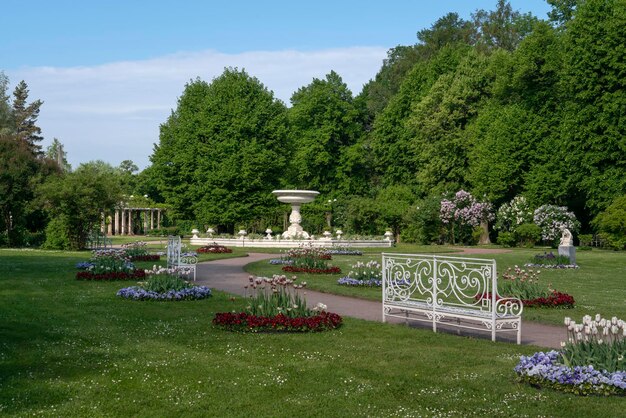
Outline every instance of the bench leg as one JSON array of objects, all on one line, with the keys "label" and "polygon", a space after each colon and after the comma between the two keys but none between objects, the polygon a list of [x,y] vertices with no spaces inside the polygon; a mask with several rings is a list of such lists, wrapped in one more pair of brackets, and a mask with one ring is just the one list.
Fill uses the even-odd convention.
[{"label": "bench leg", "polygon": [[493,324],[492,325],[492,341],[495,342],[496,340],[496,327],[495,323]]},{"label": "bench leg", "polygon": [[521,318],[519,322],[518,321],[517,338],[517,344],[520,345],[521,343]]},{"label": "bench leg", "polygon": [[409,312],[407,311],[405,311],[405,325],[408,326],[409,326]]}]

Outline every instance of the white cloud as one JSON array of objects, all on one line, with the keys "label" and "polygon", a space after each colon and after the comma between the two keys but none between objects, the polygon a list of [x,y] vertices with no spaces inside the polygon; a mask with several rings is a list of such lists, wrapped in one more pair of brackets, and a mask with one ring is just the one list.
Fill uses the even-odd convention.
[{"label": "white cloud", "polygon": [[24,68],[6,72],[13,85],[24,78],[30,89],[30,99],[44,100],[39,119],[45,138],[44,147],[56,136],[65,146],[69,161],[74,167],[82,162],[99,159],[118,165],[122,160],[131,159],[142,168],[148,165],[154,142],[158,142],[159,125],[166,119],[188,81],[197,77],[209,81],[220,75],[225,67],[237,67],[256,77],[281,100],[288,104],[291,94],[299,88],[310,83],[313,78],[323,78],[331,69],[340,74],[354,94],[359,93],[363,85],[376,74],[386,55],[386,47],[354,47],[312,51],[255,51],[236,54],[225,54],[213,51],[179,53],[147,60],[116,62],[97,66],[64,68],[52,67]]}]

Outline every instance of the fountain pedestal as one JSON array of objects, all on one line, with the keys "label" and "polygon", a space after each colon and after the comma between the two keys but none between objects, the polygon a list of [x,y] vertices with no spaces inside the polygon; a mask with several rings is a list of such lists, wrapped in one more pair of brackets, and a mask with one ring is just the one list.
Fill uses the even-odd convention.
[{"label": "fountain pedestal", "polygon": [[309,239],[310,235],[305,231],[303,229],[300,224],[302,220],[300,209],[301,205],[307,203],[312,202],[319,193],[318,191],[302,190],[276,190],[272,192],[280,202],[292,204],[292,211],[289,217],[290,226],[288,227],[287,231],[283,232],[282,237],[286,239]]}]

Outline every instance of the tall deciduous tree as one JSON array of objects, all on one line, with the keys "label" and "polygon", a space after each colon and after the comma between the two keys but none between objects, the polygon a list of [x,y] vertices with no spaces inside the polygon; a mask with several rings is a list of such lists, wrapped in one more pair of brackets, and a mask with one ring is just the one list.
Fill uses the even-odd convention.
[{"label": "tall deciduous tree", "polygon": [[[364,187],[355,184],[354,174],[363,174],[358,168],[359,162],[353,160],[360,156],[353,151],[349,156],[345,153],[364,135],[364,114],[356,105],[349,89],[337,73],[331,71],[324,80],[314,79],[312,83],[296,91],[291,98],[292,106],[289,113],[292,141],[294,145],[294,157],[292,161],[294,181],[299,188],[310,188],[325,193],[330,193],[340,188],[345,192],[363,191]],[[344,184],[339,184],[340,177],[344,179]],[[346,165],[342,164],[345,155]]]},{"label": "tall deciduous tree", "polygon": [[243,223],[261,217],[278,204],[271,191],[280,186],[290,148],[287,136],[287,118],[285,106],[255,78],[251,77],[244,71],[229,68],[209,84],[198,79],[187,84],[176,109],[161,127],[160,140],[151,158],[159,189],[166,201],[173,206],[177,216],[182,219],[195,220],[201,224],[219,225],[232,231],[237,222]]},{"label": "tall deciduous tree", "polygon": [[626,74],[626,0],[586,0],[577,6],[573,19],[566,25],[563,84],[566,100],[561,133],[563,148],[567,150],[563,164],[571,168],[571,179],[586,196],[586,203],[592,214],[596,214],[608,206],[613,199],[626,193]]}]

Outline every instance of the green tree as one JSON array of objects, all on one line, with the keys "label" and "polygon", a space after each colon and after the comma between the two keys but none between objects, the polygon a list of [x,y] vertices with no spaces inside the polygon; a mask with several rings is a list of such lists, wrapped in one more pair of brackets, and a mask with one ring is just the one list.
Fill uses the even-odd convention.
[{"label": "green tree", "polygon": [[8,93],[8,85],[9,81],[7,76],[0,70],[0,135],[7,135],[14,132],[14,124],[12,118],[12,111],[10,103],[10,99]]},{"label": "green tree", "polygon": [[161,127],[160,139],[151,158],[153,165],[152,174],[156,177],[159,190],[165,200],[172,205],[174,213],[179,219],[195,220],[200,224],[219,225],[228,230],[233,231],[235,224],[260,218],[278,204],[271,191],[279,187],[286,168],[286,157],[291,152],[287,136],[287,118],[285,106],[255,78],[251,77],[244,71],[229,68],[209,84],[198,79],[187,84],[176,109]]},{"label": "green tree", "polygon": [[38,172],[40,167],[39,161],[33,155],[25,143],[17,140],[14,135],[0,134],[0,229],[4,238],[0,239],[10,246],[16,246],[21,244],[22,234],[26,227],[26,219],[28,212],[28,205],[33,197],[32,183]]},{"label": "green tree", "polygon": [[[363,155],[358,148],[350,150],[364,134],[364,114],[355,103],[351,92],[338,74],[331,70],[324,80],[314,79],[312,83],[296,91],[291,98],[292,107],[289,111],[290,133],[294,146],[293,169],[292,174],[297,181],[296,185],[300,188],[310,188],[328,194],[340,189],[351,194],[357,187],[361,192],[365,187],[356,185],[356,175],[362,174]],[[343,184],[338,183],[341,177]]]},{"label": "green tree", "polygon": [[38,189],[40,198],[54,220],[54,230],[64,229],[69,242],[70,249],[76,250],[85,248],[89,234],[100,225],[102,213],[113,209],[122,199],[121,189],[118,176],[112,175],[116,170],[109,165],[98,161],[80,165],[74,172],[49,177]]},{"label": "green tree", "polygon": [[53,142],[47,147],[45,152],[45,156],[49,159],[56,162],[59,167],[63,170],[67,172],[71,171],[71,164],[68,163],[66,154],[64,151],[64,146],[57,138],[53,138]]},{"label": "green tree", "polygon": [[485,50],[502,49],[510,51],[515,50],[525,36],[531,32],[534,25],[538,20],[529,13],[524,14],[513,10],[509,2],[505,0],[498,0],[495,10],[491,11],[479,10],[472,14],[475,33],[475,45],[481,50]]},{"label": "green tree", "polygon": [[38,143],[44,138],[41,135],[41,129],[36,125],[39,114],[40,108],[43,103],[40,99],[27,104],[29,90],[27,84],[22,80],[17,85],[13,93],[14,98],[12,105],[13,117],[16,130],[17,140],[22,141],[27,144],[33,154],[37,155],[41,155],[41,147]]},{"label": "green tree", "polygon": [[565,38],[563,88],[565,93],[563,120],[561,127],[561,147],[567,151],[561,163],[570,168],[570,180],[586,199],[586,205],[593,216],[608,206],[613,199],[626,193],[626,119],[624,115],[626,107],[626,20],[626,0],[587,0],[577,5],[573,18],[566,26]]}]

